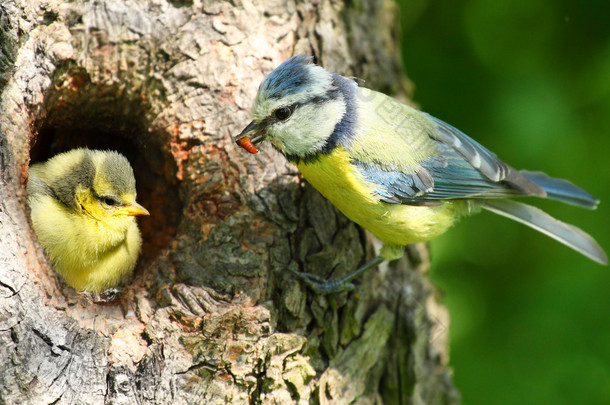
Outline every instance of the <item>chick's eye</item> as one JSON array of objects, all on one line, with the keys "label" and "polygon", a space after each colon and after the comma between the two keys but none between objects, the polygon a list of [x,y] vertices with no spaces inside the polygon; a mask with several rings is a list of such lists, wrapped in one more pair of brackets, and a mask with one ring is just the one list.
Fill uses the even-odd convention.
[{"label": "chick's eye", "polygon": [[114,198],[108,197],[102,197],[102,201],[105,202],[103,203],[109,206],[114,206],[118,204],[118,203]]},{"label": "chick's eye", "polygon": [[278,120],[283,121],[287,120],[292,114],[293,110],[289,107],[282,107],[275,110],[274,113],[275,116]]}]

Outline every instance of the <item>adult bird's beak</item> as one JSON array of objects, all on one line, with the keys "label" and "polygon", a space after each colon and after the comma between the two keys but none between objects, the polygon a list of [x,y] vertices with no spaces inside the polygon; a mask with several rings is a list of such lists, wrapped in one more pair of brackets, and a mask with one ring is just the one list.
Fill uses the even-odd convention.
[{"label": "adult bird's beak", "polygon": [[145,208],[136,202],[134,202],[116,211],[112,214],[116,216],[121,215],[133,216],[144,215],[150,215],[149,211]]},{"label": "adult bird's beak", "polygon": [[258,153],[258,149],[254,145],[263,141],[265,137],[265,133],[263,129],[253,120],[240,134],[235,137],[236,143],[241,147],[253,154]]}]

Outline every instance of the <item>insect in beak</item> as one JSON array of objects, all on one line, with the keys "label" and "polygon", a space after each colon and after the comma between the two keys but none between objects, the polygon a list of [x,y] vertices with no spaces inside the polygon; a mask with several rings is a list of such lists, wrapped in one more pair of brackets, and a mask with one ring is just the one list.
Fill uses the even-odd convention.
[{"label": "insect in beak", "polygon": [[[241,147],[250,153],[254,154],[258,153],[258,149],[256,148],[255,144],[259,143],[264,140],[265,134],[260,128],[259,130],[258,124],[253,120],[240,134],[235,137],[236,143]],[[255,135],[252,137],[248,136],[251,134]]]}]

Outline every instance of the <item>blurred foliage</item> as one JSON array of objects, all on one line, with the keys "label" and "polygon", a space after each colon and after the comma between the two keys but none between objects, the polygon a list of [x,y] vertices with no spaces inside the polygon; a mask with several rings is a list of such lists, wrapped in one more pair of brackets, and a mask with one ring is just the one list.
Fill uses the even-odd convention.
[{"label": "blurred foliage", "polygon": [[[414,99],[422,109],[452,124],[491,149],[513,167],[537,170],[570,180],[602,199],[597,211],[589,211],[549,201],[528,200],[565,222],[577,225],[595,237],[608,253],[610,244],[610,3],[597,0],[506,0],[500,3],[486,0],[400,0],[403,56],[408,75],[415,85]],[[610,404],[610,269],[597,264],[533,230],[490,213],[482,213],[459,223],[447,234],[431,243],[433,262],[432,276],[451,312],[451,362],[464,404]]]}]

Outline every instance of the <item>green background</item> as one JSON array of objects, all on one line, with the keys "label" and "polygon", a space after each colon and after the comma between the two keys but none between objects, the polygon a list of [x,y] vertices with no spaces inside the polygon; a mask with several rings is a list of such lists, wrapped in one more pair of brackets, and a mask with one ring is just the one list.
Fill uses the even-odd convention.
[{"label": "green background", "polygon": [[[554,176],[568,179],[599,197],[602,203],[595,212],[550,201],[528,200],[565,222],[573,223],[594,236],[607,252],[610,248],[610,2],[561,0],[468,0],[401,0],[402,53],[407,75],[415,85],[414,99],[422,109],[452,124],[494,151],[500,158],[518,169],[540,170]],[[433,279],[451,312],[450,353],[455,382],[466,404],[610,404],[610,269],[593,262],[545,236],[514,222],[485,212],[460,222],[451,231],[431,243]]]}]

